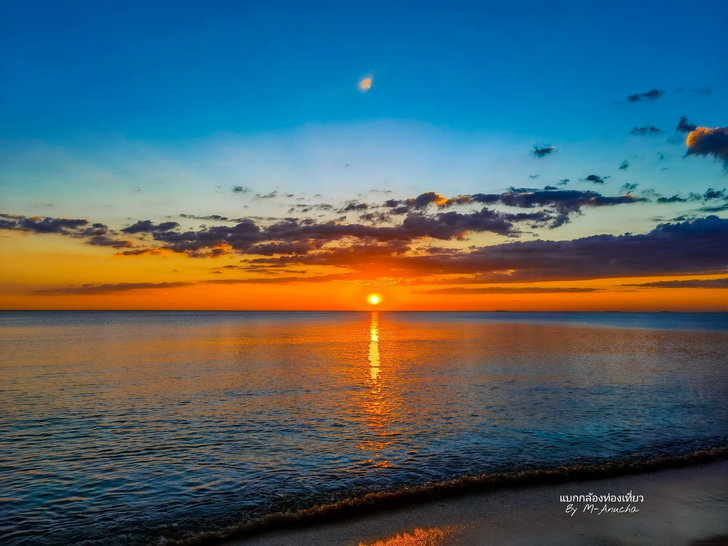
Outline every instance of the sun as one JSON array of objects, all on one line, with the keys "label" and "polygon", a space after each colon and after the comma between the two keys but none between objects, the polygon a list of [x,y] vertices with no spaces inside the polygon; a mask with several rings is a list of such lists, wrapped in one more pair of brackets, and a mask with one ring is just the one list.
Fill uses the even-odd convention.
[{"label": "sun", "polygon": [[371,294],[367,296],[367,300],[369,304],[374,305],[378,305],[382,300],[381,296],[378,294]]}]

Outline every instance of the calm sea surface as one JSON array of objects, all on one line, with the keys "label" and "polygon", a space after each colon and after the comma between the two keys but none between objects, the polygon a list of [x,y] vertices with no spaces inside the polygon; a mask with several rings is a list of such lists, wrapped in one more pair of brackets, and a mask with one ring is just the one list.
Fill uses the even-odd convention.
[{"label": "calm sea surface", "polygon": [[635,455],[669,455],[728,443],[728,314],[450,313],[4,312],[0,313],[0,544],[157,544],[165,538],[183,539],[279,511],[331,502],[366,493],[466,475],[623,458]]}]

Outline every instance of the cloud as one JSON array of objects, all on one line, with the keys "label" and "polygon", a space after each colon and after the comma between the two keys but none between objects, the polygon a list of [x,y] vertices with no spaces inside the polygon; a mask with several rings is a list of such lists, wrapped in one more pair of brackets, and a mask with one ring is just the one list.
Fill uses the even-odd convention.
[{"label": "cloud", "polygon": [[0,215],[0,229],[16,230],[44,234],[56,234],[81,239],[86,239],[85,243],[94,246],[110,247],[119,249],[133,247],[133,242],[123,239],[114,238],[118,234],[102,223],[92,223],[86,219],[72,219],[45,217],[27,217],[22,215],[4,214]]},{"label": "cloud", "polygon": [[511,191],[500,194],[474,194],[470,196],[473,201],[488,204],[496,203],[519,208],[531,208],[539,206],[553,208],[555,213],[550,222],[550,227],[557,227],[569,221],[570,215],[580,213],[584,207],[596,207],[635,203],[647,200],[643,198],[637,198],[631,195],[625,195],[613,197],[604,196],[594,191],[566,190],[541,190],[529,188],[511,188]]},{"label": "cloud", "polygon": [[[430,237],[438,239],[444,239],[461,238],[469,232],[483,232],[487,231],[506,235],[514,232],[513,225],[509,216],[484,207],[479,211],[466,214],[455,212],[449,212],[439,213],[434,217],[413,214],[407,215],[401,226],[415,237]],[[523,220],[531,219],[524,216]]]},{"label": "cloud", "polygon": [[679,121],[676,127],[676,131],[681,132],[687,133],[691,132],[697,128],[697,126],[689,122],[685,116],[681,116]]},{"label": "cloud", "polygon": [[728,200],[728,196],[726,193],[726,189],[717,190],[710,188],[702,194],[694,192],[689,193],[686,197],[682,197],[676,194],[670,197],[666,197],[662,196],[653,190],[645,190],[645,194],[650,194],[654,197],[656,197],[656,203],[692,202],[697,201],[708,201],[721,199]]},{"label": "cloud", "polygon": [[347,202],[346,206],[338,210],[338,212],[343,213],[354,211],[363,211],[369,208],[369,204],[365,202],[359,202],[355,200]]},{"label": "cloud", "polygon": [[721,278],[717,279],[694,279],[682,280],[660,281],[637,284],[625,284],[621,286],[657,288],[710,288],[714,289],[717,288],[721,289],[728,288],[728,278]]},{"label": "cloud", "polygon": [[137,221],[136,223],[121,230],[122,232],[130,234],[144,233],[163,232],[171,230],[180,227],[178,223],[173,221],[163,222],[159,224],[155,224],[149,220],[145,220],[141,221]]},{"label": "cloud", "polygon": [[716,158],[724,162],[726,169],[728,169],[728,128],[720,127],[714,128],[698,127],[687,135],[686,141],[687,151],[686,155],[699,155],[703,156],[712,155]]},{"label": "cloud", "polygon": [[644,100],[650,100],[652,101],[657,99],[664,95],[664,91],[657,89],[652,89],[646,92],[634,94],[627,96],[626,100],[629,102],[638,102]]},{"label": "cloud", "polygon": [[431,277],[435,275],[473,275],[462,280],[442,280],[441,284],[457,284],[465,282],[482,284],[577,280],[664,275],[688,275],[724,273],[728,264],[725,257],[725,249],[728,245],[728,219],[709,216],[677,223],[662,223],[647,234],[601,235],[565,241],[548,241],[540,240],[509,243],[472,249],[468,251],[444,248],[435,249],[428,254],[391,253],[386,245],[373,248],[363,244],[350,253],[346,247],[302,255],[255,259],[254,263],[287,266],[296,264],[336,265],[350,268],[358,272],[372,272],[381,277]]},{"label": "cloud", "polygon": [[68,235],[79,235],[84,232],[79,229],[89,225],[89,221],[84,219],[73,219],[42,217],[27,217],[19,215],[14,215],[4,214],[0,216],[5,219],[2,225],[5,229],[16,229],[40,233],[54,233]]},{"label": "cloud", "polygon": [[[352,201],[347,203],[348,211],[367,211],[358,217],[369,224],[347,222],[345,216],[337,220],[321,221],[310,218],[250,218],[234,219],[235,225],[214,225],[182,230],[176,221],[155,223],[151,220],[140,220],[115,233],[102,224],[91,224],[84,219],[27,218],[23,216],[0,215],[0,228],[55,232],[86,239],[87,244],[117,248],[123,256],[153,255],[169,251],[183,253],[195,258],[211,258],[233,253],[244,254],[298,256],[311,254],[341,242],[350,248],[357,245],[388,244],[390,254],[394,248],[422,239],[453,240],[462,239],[473,233],[488,232],[510,237],[517,236],[522,232],[520,226],[556,228],[568,222],[573,215],[580,214],[587,208],[646,202],[648,198],[631,195],[606,196],[594,191],[567,190],[549,186],[543,189],[527,188],[511,188],[504,193],[461,195],[448,198],[433,191],[403,200],[388,200],[382,206]],[[135,248],[135,243],[119,235],[151,235],[154,245],[145,240],[141,248]],[[444,210],[452,206],[481,204],[480,209],[464,212]],[[710,190],[702,197],[706,200],[719,198],[724,190]],[[653,195],[660,202],[675,202],[687,199],[677,196],[672,198]],[[223,221],[234,221],[223,216],[212,215],[195,218]],[[398,214],[401,208],[403,217],[398,224],[391,225],[393,214]],[[493,210],[492,204],[519,210],[513,211]],[[300,205],[306,210],[319,205]],[[702,198],[698,193],[688,198]]]},{"label": "cloud", "polygon": [[[510,243],[478,248],[468,251],[442,251],[431,255],[411,256],[384,256],[374,263],[369,262],[367,267],[376,269],[381,275],[393,275],[474,274],[480,283],[511,283],[641,276],[705,274],[725,272],[727,265],[725,250],[728,244],[728,219],[710,216],[678,223],[663,223],[645,235],[600,235],[565,241],[548,241],[540,240]],[[286,257],[280,257],[277,262],[284,263]]]},{"label": "cloud", "polygon": [[590,182],[597,184],[604,184],[606,180],[610,177],[608,176],[603,177],[593,174],[589,175],[583,179],[580,180]]},{"label": "cloud", "polygon": [[654,135],[663,132],[658,128],[654,126],[643,126],[641,127],[634,127],[630,132],[630,134],[635,135]]},{"label": "cloud", "polygon": [[284,267],[292,263],[300,265],[307,265],[345,267],[353,268],[359,271],[367,270],[370,266],[376,270],[379,264],[388,261],[394,257],[403,256],[410,248],[405,241],[391,241],[384,243],[363,243],[324,249],[319,252],[304,254],[296,256],[282,256],[266,258],[255,258],[250,260],[250,264],[268,267]]},{"label": "cloud", "polygon": [[[291,214],[298,212],[303,214],[314,211],[324,211],[326,212],[334,210],[334,206],[330,204],[324,203],[310,204],[312,203],[299,203],[293,205],[288,209],[288,213]],[[336,211],[340,213],[343,211],[339,210],[340,211]],[[237,221],[241,221],[239,218]]]},{"label": "cloud", "polygon": [[580,213],[583,207],[594,207],[633,203],[647,200],[629,195],[607,197],[593,191],[559,190],[551,185],[543,189],[525,188],[512,188],[507,192],[496,194],[482,194],[462,195],[446,198],[434,192],[430,192],[405,200],[387,200],[383,206],[391,208],[390,214],[405,214],[414,209],[421,209],[433,202],[440,208],[477,203],[492,205],[496,204],[519,208],[545,207],[553,210],[547,210],[538,217],[529,217],[505,216],[508,220],[523,221],[536,221],[553,228],[562,225],[569,220],[571,214]]},{"label": "cloud", "polygon": [[243,279],[221,279],[194,281],[165,282],[153,283],[147,282],[127,283],[89,284],[49,289],[35,290],[33,294],[50,296],[55,295],[92,295],[121,293],[142,290],[166,289],[190,286],[213,284],[282,284],[291,283],[324,282],[345,279],[350,276],[345,275],[324,275],[308,277],[290,277]]},{"label": "cloud", "polygon": [[134,247],[134,243],[132,241],[115,239],[106,235],[96,235],[89,238],[86,242],[90,245],[95,246],[99,246],[115,248],[117,249]]},{"label": "cloud", "polygon": [[379,211],[381,212],[370,212],[362,214],[358,218],[362,220],[373,224],[380,223],[387,223],[392,221],[392,217],[388,213]]},{"label": "cloud", "polygon": [[118,253],[119,255],[130,256],[153,255],[161,255],[165,252],[161,249],[157,248],[139,248],[137,249],[125,251]]},{"label": "cloud", "polygon": [[295,197],[295,195],[291,193],[279,193],[276,189],[266,194],[255,194],[254,199],[258,200],[265,199],[274,199],[279,197],[290,198]]},{"label": "cloud", "polygon": [[[348,212],[367,211],[358,216],[369,224],[347,223],[345,216],[336,220],[322,221],[309,218],[245,218],[233,219],[219,215],[198,216],[186,214],[181,217],[235,223],[231,225],[205,225],[184,230],[176,221],[156,223],[151,220],[140,220],[116,232],[101,224],[92,224],[85,219],[30,218],[17,215],[0,214],[0,228],[60,234],[86,239],[88,244],[123,249],[119,254],[126,256],[152,255],[164,251],[185,253],[193,257],[215,257],[230,253],[293,254],[319,249],[326,244],[348,239],[370,242],[410,241],[429,238],[442,240],[461,239],[472,233],[489,232],[507,236],[520,234],[519,223],[533,228],[544,226],[555,228],[569,221],[571,215],[581,214],[584,208],[628,204],[647,200],[629,195],[610,197],[591,191],[563,190],[551,186],[542,190],[529,188],[512,188],[505,193],[461,195],[448,198],[435,192],[426,192],[412,198],[386,201],[383,205],[372,205],[355,201],[348,202],[344,210]],[[150,235],[157,245],[145,241],[142,248],[134,248],[134,243],[124,235]],[[307,212],[315,208],[328,211],[333,207],[327,204],[311,205],[300,204],[291,208],[295,212]],[[446,211],[452,206],[480,204],[481,209],[464,212]],[[519,212],[501,212],[484,205],[496,205],[519,209],[541,209]],[[398,224],[391,225],[392,215],[403,216]]]},{"label": "cloud", "polygon": [[532,152],[536,157],[541,158],[545,157],[551,154],[556,150],[555,146],[548,145],[544,146],[534,145]]},{"label": "cloud", "polygon": [[682,94],[689,97],[690,95],[704,96],[712,94],[712,88],[705,86],[698,88],[686,88],[688,89],[681,88],[675,89],[675,92]]},{"label": "cloud", "polygon": [[416,197],[403,200],[387,200],[384,205],[391,208],[394,207],[402,206],[407,208],[407,210],[422,210],[427,208],[431,204],[441,207],[446,206],[449,201],[447,198],[433,191],[429,191],[421,194]]},{"label": "cloud", "polygon": [[682,202],[686,202],[690,199],[684,198],[677,195],[674,195],[670,197],[659,197],[657,200],[658,203],[669,203]]},{"label": "cloud", "polygon": [[198,230],[178,231],[153,231],[153,237],[167,249],[200,257],[221,255],[230,251],[246,253],[255,245],[263,242],[284,243],[314,241],[320,244],[350,238],[377,241],[411,240],[423,238],[449,239],[463,237],[466,233],[488,231],[501,234],[517,233],[513,221],[525,221],[529,218],[521,218],[484,208],[479,211],[463,214],[452,212],[443,212],[430,216],[420,213],[408,213],[399,226],[371,226],[353,223],[349,224],[336,221],[319,222],[309,219],[286,218],[267,226],[261,226],[248,218],[233,226],[213,226]]},{"label": "cloud", "polygon": [[181,213],[183,214],[179,214],[180,217],[188,219],[193,219],[209,221],[226,221],[224,222],[233,221],[230,218],[223,216],[215,214],[203,216],[191,214],[187,214]]},{"label": "cloud", "polygon": [[[253,218],[231,219],[221,215],[198,216],[194,218],[222,221],[235,221],[235,225],[214,225],[182,230],[176,221],[155,223],[151,220],[140,220],[116,233],[102,224],[91,224],[85,219],[45,219],[8,215],[0,215],[0,229],[32,229],[42,232],[59,232],[86,240],[87,244],[117,248],[123,256],[157,255],[171,251],[198,258],[212,258],[234,253],[268,256],[301,256],[331,250],[331,246],[343,243],[350,249],[360,245],[390,245],[385,251],[390,254],[418,239],[458,240],[475,233],[488,232],[510,237],[517,236],[522,232],[520,226],[556,228],[568,222],[573,215],[580,214],[588,208],[645,202],[646,198],[632,195],[606,196],[594,191],[567,190],[549,186],[543,189],[527,188],[511,188],[505,193],[461,195],[448,198],[435,192],[426,192],[412,198],[386,201],[382,206],[350,201],[346,206],[347,211],[366,211],[358,216],[369,224],[349,222],[343,217],[337,220],[321,221],[310,218]],[[147,238],[139,248],[121,235],[150,235],[156,244],[150,244]],[[464,212],[444,210],[456,206],[481,204],[480,209]],[[330,209],[332,205],[301,205],[301,212],[315,207]],[[520,210],[512,211],[493,210],[492,204]],[[705,198],[718,198],[718,190],[709,190]],[[393,214],[404,216],[398,223],[391,226]],[[377,247],[376,251],[380,256],[383,249]]]},{"label": "cloud", "polygon": [[309,241],[282,242],[260,243],[248,248],[248,253],[253,254],[264,255],[287,254],[287,255],[304,254],[321,247],[323,242]]},{"label": "cloud", "polygon": [[437,295],[466,295],[489,294],[541,294],[564,293],[586,293],[599,291],[601,289],[591,288],[560,288],[556,287],[552,288],[546,287],[511,287],[489,286],[488,287],[468,288],[457,287],[419,291],[418,294]]},{"label": "cloud", "polygon": [[190,285],[194,283],[184,282],[175,282],[145,283],[140,283],[95,284],[87,284],[79,286],[59,288],[35,291],[34,293],[40,295],[90,295],[114,293],[150,289],[171,288]]},{"label": "cloud", "polygon": [[688,274],[698,272],[724,272],[728,264],[724,254],[728,243],[728,220],[709,215],[708,217],[677,223],[661,224],[645,235],[626,234],[621,236],[600,235],[567,241],[538,241],[519,242],[482,248],[453,259],[449,267],[443,267],[444,271],[480,272],[484,274],[484,279],[493,282],[522,282],[551,279],[555,280],[656,275],[663,274]]},{"label": "cloud", "polygon": [[625,160],[621,162],[618,168],[618,169],[623,170],[627,170],[629,167],[629,162],[626,160]]},{"label": "cloud", "polygon": [[[713,216],[661,224],[646,234],[602,235],[562,241],[536,240],[468,248],[411,249],[413,241],[427,239],[451,240],[461,238],[472,232],[490,232],[509,236],[518,233],[518,223],[551,224],[587,206],[602,206],[641,201],[632,196],[607,197],[594,192],[518,189],[502,194],[473,194],[472,203],[495,203],[525,209],[517,212],[498,212],[487,207],[464,213],[439,209],[434,214],[408,213],[400,225],[376,226],[286,218],[269,225],[260,225],[250,218],[231,226],[215,226],[185,231],[158,229],[162,224],[133,223],[150,230],[157,247],[131,248],[132,242],[117,238],[118,234],[102,224],[90,224],[88,220],[42,218],[0,214],[0,227],[43,233],[57,233],[84,239],[89,244],[118,248],[122,255],[139,255],[175,251],[194,257],[212,257],[234,252],[260,256],[248,260],[247,266],[327,265],[351,269],[335,278],[389,277],[398,278],[452,274],[471,275],[480,283],[510,283],[656,275],[686,275],[723,273],[728,265],[725,254],[728,243],[728,220]],[[671,202],[686,200],[718,201],[726,199],[726,191],[711,188],[704,193],[665,199]],[[274,279],[219,279],[217,283],[268,282],[325,282],[323,277],[316,281],[308,277],[278,277]],[[105,284],[70,288],[78,293],[101,293],[113,288]],[[146,289],[155,283],[124,283],[112,289],[117,291]],[[166,284],[155,287],[173,287]]]},{"label": "cloud", "polygon": [[636,183],[625,183],[620,187],[620,191],[624,193],[630,193],[634,191],[638,186],[638,184]]},{"label": "cloud", "polygon": [[233,193],[247,193],[251,190],[247,187],[239,185],[235,185],[232,189]]},{"label": "cloud", "polygon": [[720,212],[728,210],[728,203],[726,203],[722,205],[712,206],[703,207],[697,210],[701,211],[699,212],[709,213],[713,213]]}]

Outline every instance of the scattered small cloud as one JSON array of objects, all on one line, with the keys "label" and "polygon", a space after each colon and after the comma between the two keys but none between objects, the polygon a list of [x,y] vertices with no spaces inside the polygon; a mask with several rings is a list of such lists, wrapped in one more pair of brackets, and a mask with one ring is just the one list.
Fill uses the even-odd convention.
[{"label": "scattered small cloud", "polygon": [[635,135],[653,135],[660,134],[662,131],[658,128],[654,126],[644,126],[640,127],[634,127],[630,132],[630,134]]},{"label": "scattered small cloud", "polygon": [[629,164],[630,165],[628,160],[625,160],[621,162],[618,168],[618,169],[622,170],[626,170],[629,168]]},{"label": "scattered small cloud", "polygon": [[532,150],[532,154],[539,158],[542,158],[552,154],[556,150],[556,146],[548,145],[543,146],[535,145]]},{"label": "scattered small cloud", "polygon": [[697,125],[691,124],[685,116],[681,116],[679,121],[676,127],[676,131],[680,132],[687,133],[694,131],[697,127]]},{"label": "scattered small cloud", "polygon": [[142,221],[137,221],[136,223],[121,230],[122,232],[130,234],[142,233],[165,232],[179,227],[179,223],[171,221],[155,224],[149,220],[144,220]]},{"label": "scattered small cloud", "polygon": [[626,100],[631,103],[638,102],[644,100],[648,100],[652,101],[656,100],[664,95],[664,91],[657,89],[652,89],[646,92],[634,94],[627,96]]},{"label": "scattered small cloud", "polygon": [[580,180],[584,181],[589,182],[596,184],[604,184],[608,178],[611,178],[608,176],[604,176],[604,177],[593,174],[591,174],[586,177]]},{"label": "scattered small cloud", "polygon": [[183,214],[179,214],[179,217],[188,219],[192,219],[210,221],[236,221],[236,219],[231,219],[227,217],[215,214],[203,216],[190,214],[181,213]]},{"label": "scattered small cloud", "polygon": [[296,196],[291,193],[279,193],[276,189],[266,194],[255,194],[254,199],[258,200],[267,199],[274,199],[279,197],[288,198],[292,198]]}]

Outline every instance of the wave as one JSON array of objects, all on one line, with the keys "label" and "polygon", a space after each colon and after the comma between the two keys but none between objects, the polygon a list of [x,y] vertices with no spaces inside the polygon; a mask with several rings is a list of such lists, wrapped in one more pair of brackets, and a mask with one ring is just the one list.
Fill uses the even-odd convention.
[{"label": "wave", "polygon": [[354,516],[466,494],[543,484],[606,478],[685,466],[728,458],[728,445],[682,454],[649,458],[635,457],[594,464],[578,464],[547,468],[464,476],[449,480],[402,488],[398,490],[374,492],[336,502],[288,512],[279,512],[217,531],[206,532],[183,540],[162,539],[160,544],[166,546],[201,546],[216,545],[228,540],[245,538],[265,532],[334,521],[346,517]]}]

